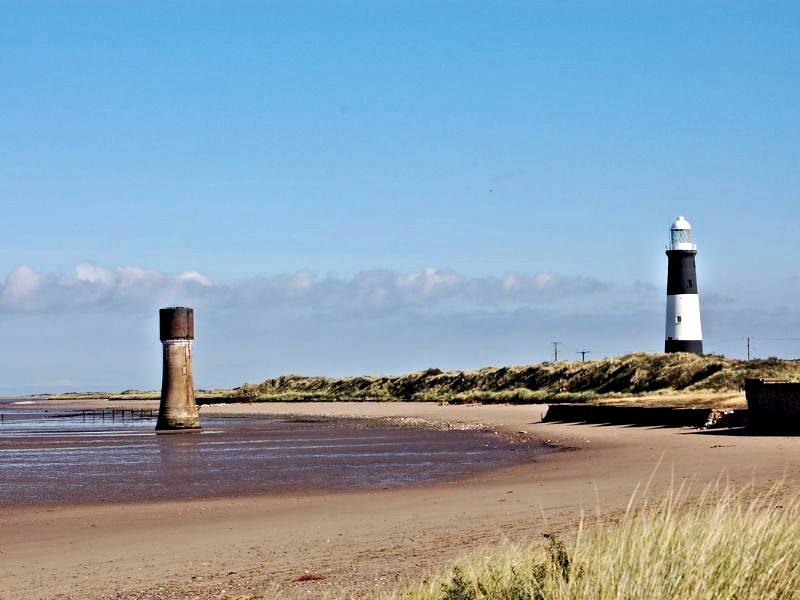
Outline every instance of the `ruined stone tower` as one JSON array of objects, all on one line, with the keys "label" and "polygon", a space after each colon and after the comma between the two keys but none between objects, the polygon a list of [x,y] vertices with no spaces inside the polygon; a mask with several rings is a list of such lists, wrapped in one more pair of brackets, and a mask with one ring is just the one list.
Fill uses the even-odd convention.
[{"label": "ruined stone tower", "polygon": [[163,369],[160,408],[156,427],[156,431],[185,430],[199,430],[200,426],[198,412],[194,396],[191,349],[194,336],[194,314],[192,308],[178,307],[160,308],[160,337],[163,347]]}]

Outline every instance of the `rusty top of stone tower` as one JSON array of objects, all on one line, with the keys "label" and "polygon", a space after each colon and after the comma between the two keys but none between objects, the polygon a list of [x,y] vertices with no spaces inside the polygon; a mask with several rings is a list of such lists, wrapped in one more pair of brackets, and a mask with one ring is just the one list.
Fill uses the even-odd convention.
[{"label": "rusty top of stone tower", "polygon": [[169,340],[194,340],[194,314],[192,308],[182,307],[167,307],[159,310],[160,324],[160,338],[162,341]]}]

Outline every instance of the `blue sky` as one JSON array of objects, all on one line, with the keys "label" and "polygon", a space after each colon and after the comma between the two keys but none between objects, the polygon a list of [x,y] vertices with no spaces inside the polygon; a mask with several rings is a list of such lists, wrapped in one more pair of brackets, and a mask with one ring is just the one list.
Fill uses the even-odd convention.
[{"label": "blue sky", "polygon": [[0,224],[0,393],[159,386],[159,353],[155,331],[156,308],[183,302],[197,307],[196,379],[200,387],[236,384],[286,372],[337,374],[402,371],[433,366],[456,368],[546,360],[556,338],[569,358],[586,347],[596,356],[662,348],[667,227],[681,213],[695,225],[706,349],[741,356],[749,334],[759,355],[797,356],[800,336],[796,245],[800,207],[800,9],[790,2],[145,2],[0,2],[0,202],[3,208]]}]

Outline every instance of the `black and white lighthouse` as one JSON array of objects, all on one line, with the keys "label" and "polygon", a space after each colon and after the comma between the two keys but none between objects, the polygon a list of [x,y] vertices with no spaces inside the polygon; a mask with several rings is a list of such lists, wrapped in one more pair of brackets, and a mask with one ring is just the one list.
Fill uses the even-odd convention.
[{"label": "black and white lighthouse", "polygon": [[702,354],[703,350],[701,324],[695,260],[697,249],[693,239],[691,226],[683,216],[679,216],[670,228],[670,242],[666,251],[668,259],[667,294],[665,340],[665,352],[687,352]]}]

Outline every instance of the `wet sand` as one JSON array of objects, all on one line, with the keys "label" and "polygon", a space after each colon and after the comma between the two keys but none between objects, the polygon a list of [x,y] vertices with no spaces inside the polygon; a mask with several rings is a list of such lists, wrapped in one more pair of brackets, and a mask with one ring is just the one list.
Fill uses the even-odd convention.
[{"label": "wet sand", "polygon": [[[552,424],[539,423],[544,406],[445,406],[392,403],[318,404],[308,403],[203,407],[201,419],[221,414],[263,414],[356,416],[480,424],[579,449],[575,451],[546,454],[532,462],[480,473],[449,482],[391,489],[127,503],[73,506],[0,508],[0,598],[221,598],[234,593],[280,597],[317,597],[326,592],[353,596],[415,577],[464,552],[505,537],[517,539],[529,538],[544,530],[570,528],[582,512],[611,514],[623,510],[634,490],[652,478],[649,494],[657,498],[671,482],[688,482],[695,490],[723,475],[737,486],[752,482],[761,487],[781,479],[796,490],[800,484],[800,437],[747,436],[735,431],[698,432],[694,430]],[[292,581],[305,574],[321,575],[326,579],[307,582]]]},{"label": "wet sand", "polygon": [[185,498],[235,497],[259,494],[298,493],[355,489],[382,489],[456,479],[485,470],[532,460],[535,455],[554,449],[534,441],[473,428],[458,430],[390,426],[390,422],[337,417],[317,418],[264,415],[252,416],[205,416],[202,431],[180,434],[155,434],[156,416],[141,417],[131,412],[55,411],[0,408],[0,506],[166,500]]}]

